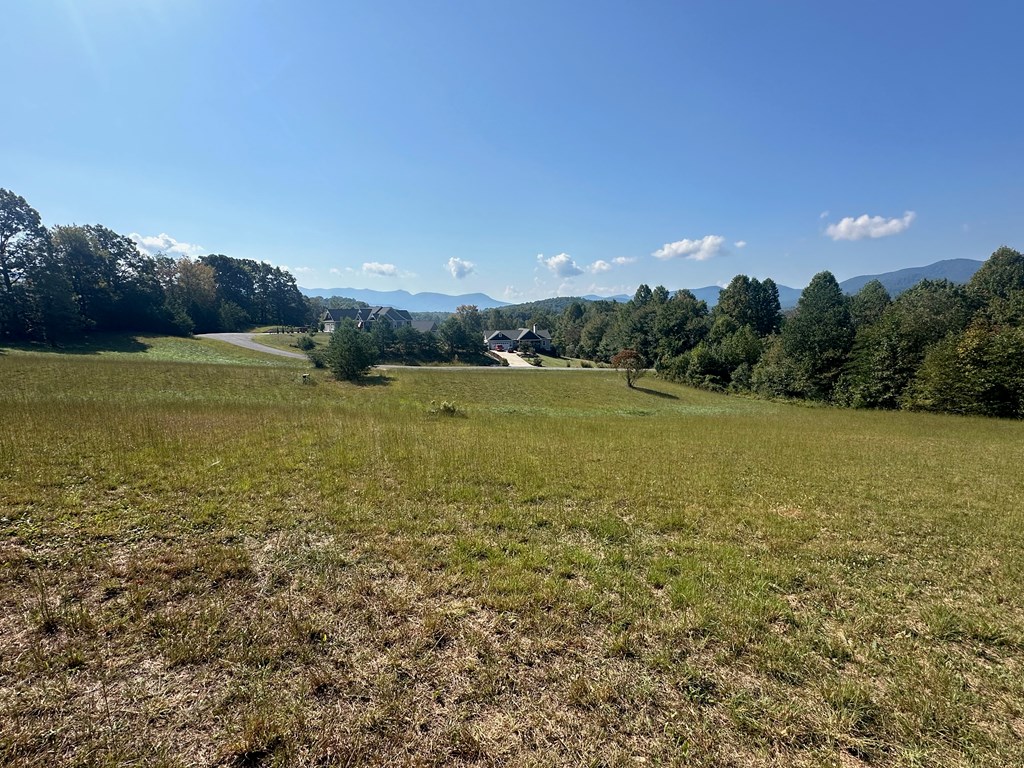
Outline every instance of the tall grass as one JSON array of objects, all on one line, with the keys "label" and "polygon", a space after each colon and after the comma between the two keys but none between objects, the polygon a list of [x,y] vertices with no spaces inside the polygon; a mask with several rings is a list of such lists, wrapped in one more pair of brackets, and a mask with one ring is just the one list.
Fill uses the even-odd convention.
[{"label": "tall grass", "polygon": [[[123,356],[11,354],[0,362],[0,764],[436,764],[633,765],[637,762],[692,765],[1008,765],[1024,763],[1024,619],[1022,571],[1024,425],[993,420],[803,408],[718,396],[648,379],[633,392],[613,372],[397,371],[373,386],[342,385],[294,366],[188,364]],[[439,418],[430,401],[454,403],[465,418]]]}]

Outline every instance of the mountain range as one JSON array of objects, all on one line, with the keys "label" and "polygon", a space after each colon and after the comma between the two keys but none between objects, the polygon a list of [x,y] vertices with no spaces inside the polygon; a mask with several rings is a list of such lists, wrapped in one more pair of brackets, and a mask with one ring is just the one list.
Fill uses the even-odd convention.
[{"label": "mountain range", "polygon": [[342,297],[364,302],[372,306],[390,306],[416,312],[454,312],[459,305],[475,305],[480,309],[495,307],[508,306],[509,302],[496,300],[483,293],[476,293],[453,295],[429,292],[413,293],[404,290],[384,291],[350,288],[310,289],[299,286],[300,292],[311,297]]},{"label": "mountain range", "polygon": [[984,262],[960,258],[940,261],[924,267],[913,267],[876,275],[867,275],[850,278],[840,283],[840,286],[846,294],[855,294],[869,282],[878,279],[893,297],[925,279],[939,280],[946,279],[957,284],[967,283]]},{"label": "mountain range", "polygon": [[[413,293],[404,290],[388,291],[348,288],[312,289],[299,287],[302,294],[313,297],[344,297],[374,305],[393,306],[415,312],[454,312],[459,305],[475,305],[480,309],[509,306],[509,302],[498,301],[483,293],[452,295],[431,292]],[[853,277],[838,283],[845,293],[854,294],[870,281],[878,279],[893,297],[924,279],[940,280],[945,279],[958,284],[967,283],[983,262],[969,259],[952,259],[936,262],[927,266],[907,268],[885,273]],[[780,303],[783,309],[795,307],[803,289],[779,285]],[[711,306],[717,303],[721,286],[708,286],[689,290],[699,299]],[[580,298],[589,300],[605,300],[628,301],[632,296],[621,294],[612,296],[587,295]]]}]

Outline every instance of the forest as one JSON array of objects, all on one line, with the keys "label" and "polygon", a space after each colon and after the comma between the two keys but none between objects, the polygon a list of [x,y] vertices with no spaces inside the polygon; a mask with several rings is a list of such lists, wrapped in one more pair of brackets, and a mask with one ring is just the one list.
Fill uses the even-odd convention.
[{"label": "forest", "polygon": [[21,196],[0,188],[0,338],[60,344],[93,332],[147,332],[186,335],[196,332],[235,331],[258,325],[306,325],[318,311],[299,291],[292,274],[263,262],[211,254],[195,260],[145,254],[132,239],[101,225],[61,225],[45,228],[38,213]]}]

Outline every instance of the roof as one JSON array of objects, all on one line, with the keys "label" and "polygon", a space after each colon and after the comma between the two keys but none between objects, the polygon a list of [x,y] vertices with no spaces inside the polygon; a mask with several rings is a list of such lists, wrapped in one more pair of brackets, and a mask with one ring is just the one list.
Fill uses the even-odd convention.
[{"label": "roof", "polygon": [[411,325],[414,330],[423,333],[432,333],[437,330],[437,323],[431,320],[413,320]]},{"label": "roof", "polygon": [[358,320],[360,309],[331,309],[329,308],[325,310],[324,314],[320,319],[324,321],[330,320],[335,322],[339,322],[344,319]]},{"label": "roof", "polygon": [[534,331],[530,329],[520,329],[520,333],[516,338],[521,341],[529,341],[539,339],[550,340],[550,334],[546,331],[540,330]]},{"label": "roof", "polygon": [[388,306],[371,307],[347,309],[326,309],[320,320],[338,322],[344,319],[350,319],[359,324],[371,322],[384,317],[389,317],[392,321],[399,320],[411,323],[412,319],[408,311]]},{"label": "roof", "polygon": [[505,329],[486,332],[484,338],[485,342],[503,340],[530,341],[539,339],[550,341],[551,337],[550,332],[539,329],[535,331],[528,328],[520,328],[516,329]]}]

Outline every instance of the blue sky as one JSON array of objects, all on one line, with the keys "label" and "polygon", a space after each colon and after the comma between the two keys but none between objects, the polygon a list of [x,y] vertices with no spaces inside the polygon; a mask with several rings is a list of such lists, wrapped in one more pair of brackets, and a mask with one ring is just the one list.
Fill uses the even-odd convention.
[{"label": "blue sky", "polygon": [[842,278],[961,257],[982,259],[1002,244],[1024,249],[1024,66],[1019,55],[1024,5],[1016,3],[633,2],[629,3],[478,0],[474,2],[330,2],[259,0],[7,0],[0,37],[8,84],[0,106],[0,184],[26,197],[48,224],[100,223],[173,253],[220,253],[287,266],[303,286],[482,292],[510,302],[559,295],[630,293],[642,282],[675,288],[723,284],[740,272],[799,288],[823,268]]}]

